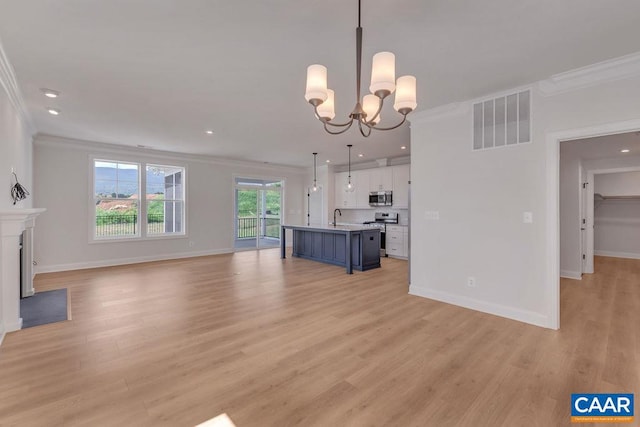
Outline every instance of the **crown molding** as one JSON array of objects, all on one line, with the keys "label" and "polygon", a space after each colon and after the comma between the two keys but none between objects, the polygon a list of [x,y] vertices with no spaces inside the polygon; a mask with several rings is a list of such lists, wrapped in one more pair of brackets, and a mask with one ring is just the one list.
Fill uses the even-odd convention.
[{"label": "crown molding", "polygon": [[13,68],[10,63],[1,42],[0,43],[0,82],[14,108],[18,113],[22,119],[22,120],[31,133],[31,135],[35,134],[37,131],[32,118],[28,111],[17,82]]},{"label": "crown molding", "polygon": [[551,96],[574,90],[585,88],[604,83],[636,76],[640,75],[640,51],[632,54],[597,63],[562,73],[556,74],[545,80],[538,82],[538,87],[543,96]]},{"label": "crown molding", "polygon": [[209,155],[199,155],[136,147],[63,137],[54,135],[37,133],[34,138],[34,146],[52,146],[70,149],[78,149],[96,154],[108,154],[137,156],[147,159],[151,158],[155,159],[178,160],[210,164],[231,166],[248,167],[270,171],[274,171],[294,173],[305,173],[308,168],[286,165],[274,164],[270,163],[268,164],[257,162],[242,160],[217,157]]}]

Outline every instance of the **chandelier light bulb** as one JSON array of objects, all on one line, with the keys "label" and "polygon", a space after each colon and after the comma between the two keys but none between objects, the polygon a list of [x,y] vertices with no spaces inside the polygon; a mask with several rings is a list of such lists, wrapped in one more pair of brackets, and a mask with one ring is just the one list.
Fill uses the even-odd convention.
[{"label": "chandelier light bulb", "polygon": [[398,77],[397,86],[395,97],[394,109],[400,113],[406,115],[415,109],[417,105],[416,98],[416,77],[409,75]]},{"label": "chandelier light bulb", "polygon": [[335,104],[334,91],[330,89],[327,89],[327,97],[325,101],[317,107],[317,112],[318,116],[321,121],[328,121],[332,120],[335,116]]},{"label": "chandelier light bulb", "polygon": [[380,113],[374,118],[380,106],[380,100],[377,96],[372,94],[369,94],[363,97],[363,109],[366,114],[366,121],[374,125],[380,122]]},{"label": "chandelier light bulb", "polygon": [[318,64],[312,64],[307,69],[307,77],[305,99],[312,104],[316,101],[315,105],[319,105],[326,100],[328,96],[327,89],[327,69],[325,66]]},{"label": "chandelier light bulb", "polygon": [[388,95],[394,92],[395,88],[395,55],[390,52],[379,52],[373,56],[370,92],[383,98]]}]

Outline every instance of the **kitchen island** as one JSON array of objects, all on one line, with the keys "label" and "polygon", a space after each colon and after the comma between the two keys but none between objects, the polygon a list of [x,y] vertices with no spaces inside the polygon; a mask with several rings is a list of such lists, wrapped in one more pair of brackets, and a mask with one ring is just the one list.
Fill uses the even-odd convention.
[{"label": "kitchen island", "polygon": [[286,258],[286,229],[291,229],[293,233],[293,256],[345,267],[348,274],[352,274],[353,269],[364,271],[380,267],[380,229],[361,226],[312,226],[282,225],[281,242],[281,258]]}]

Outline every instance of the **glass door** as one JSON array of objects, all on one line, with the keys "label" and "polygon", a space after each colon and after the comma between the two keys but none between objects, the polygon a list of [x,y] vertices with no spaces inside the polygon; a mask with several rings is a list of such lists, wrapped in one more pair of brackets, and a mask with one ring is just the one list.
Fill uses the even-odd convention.
[{"label": "glass door", "polygon": [[235,201],[236,210],[234,230],[235,234],[234,249],[239,250],[269,248],[280,247],[282,189],[282,181],[236,178]]}]

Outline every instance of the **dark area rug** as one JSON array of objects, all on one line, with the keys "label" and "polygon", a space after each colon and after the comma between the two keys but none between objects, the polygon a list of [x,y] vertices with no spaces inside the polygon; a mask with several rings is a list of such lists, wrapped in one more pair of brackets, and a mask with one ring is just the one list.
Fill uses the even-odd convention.
[{"label": "dark area rug", "polygon": [[67,288],[37,293],[30,297],[24,298],[20,300],[20,314],[23,320],[23,328],[27,328],[40,325],[67,320]]}]

